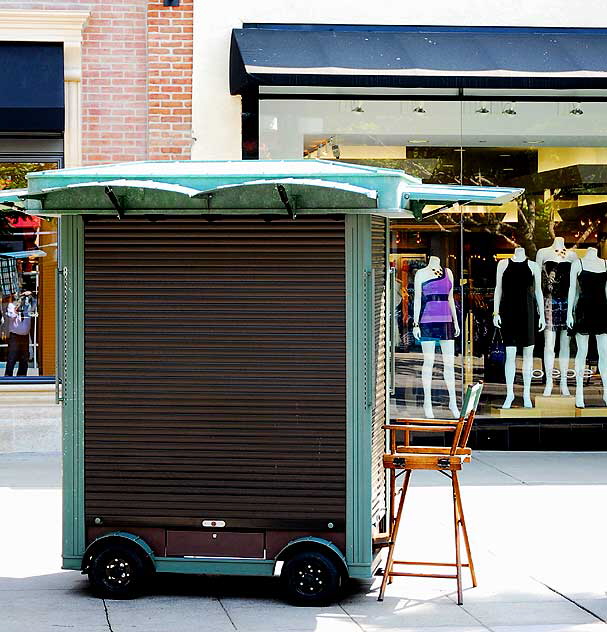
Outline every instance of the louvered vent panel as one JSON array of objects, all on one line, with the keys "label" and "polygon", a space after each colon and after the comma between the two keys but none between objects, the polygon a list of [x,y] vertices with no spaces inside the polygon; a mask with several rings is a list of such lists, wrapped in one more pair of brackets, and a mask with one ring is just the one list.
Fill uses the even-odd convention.
[{"label": "louvered vent panel", "polygon": [[224,519],[228,527],[257,528],[325,528],[330,521],[339,530],[345,521],[345,268],[344,224],[342,220],[301,218],[295,220],[225,219],[211,222],[183,217],[153,222],[142,219],[91,219],[85,226],[85,498],[87,522],[101,516],[104,524],[200,527],[201,519]]},{"label": "louvered vent panel", "polygon": [[385,218],[374,216],[372,220],[372,265],[374,281],[374,340],[375,348],[374,352],[375,364],[375,399],[372,420],[372,517],[382,517],[385,512],[385,488],[384,479],[385,473],[382,462],[385,445],[385,431],[381,428],[386,419],[386,249]]}]

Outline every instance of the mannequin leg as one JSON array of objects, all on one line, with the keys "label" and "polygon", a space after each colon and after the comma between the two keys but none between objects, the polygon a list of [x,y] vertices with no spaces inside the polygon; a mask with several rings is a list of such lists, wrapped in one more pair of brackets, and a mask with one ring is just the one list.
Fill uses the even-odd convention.
[{"label": "mannequin leg", "polygon": [[570,339],[566,330],[561,330],[560,335],[559,362],[560,376],[560,391],[562,395],[566,396],[570,395],[567,382],[567,373],[569,368],[570,352]]},{"label": "mannequin leg", "polygon": [[514,381],[516,369],[516,347],[512,346],[508,346],[505,348],[506,354],[505,368],[506,388],[506,398],[502,407],[502,408],[506,409],[510,408],[514,398]]},{"label": "mannequin leg", "polygon": [[432,380],[435,355],[435,349],[436,343],[433,341],[422,341],[421,345],[423,353],[422,382],[424,395],[424,414],[426,418],[434,418],[432,406]]},{"label": "mannequin leg", "polygon": [[524,408],[532,408],[533,406],[531,398],[531,383],[533,367],[533,352],[534,346],[532,345],[523,348],[523,365],[522,369],[523,383],[523,392]]},{"label": "mannequin leg", "polygon": [[598,361],[598,366],[603,386],[603,400],[607,406],[607,334],[601,334],[596,336],[598,353],[599,360]]},{"label": "mannequin leg", "polygon": [[554,349],[556,336],[554,331],[546,329],[544,332],[545,339],[544,356],[544,363],[546,382],[545,388],[543,394],[545,396],[549,396],[552,394],[553,384],[553,375],[555,355]]},{"label": "mannequin leg", "polygon": [[441,340],[440,343],[443,362],[444,376],[449,396],[449,408],[454,418],[459,418],[460,413],[457,404],[455,384],[454,357],[454,340]]},{"label": "mannequin leg", "polygon": [[584,372],[588,348],[589,335],[576,334],[577,352],[575,360],[576,388],[576,407],[581,408],[585,408],[584,399],[583,386]]}]

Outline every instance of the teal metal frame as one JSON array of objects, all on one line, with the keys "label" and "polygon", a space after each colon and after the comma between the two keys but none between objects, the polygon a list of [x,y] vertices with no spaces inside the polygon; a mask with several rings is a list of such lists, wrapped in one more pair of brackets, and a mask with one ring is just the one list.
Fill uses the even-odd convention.
[{"label": "teal metal frame", "polygon": [[373,310],[371,288],[371,217],[367,215],[346,216],[346,360],[347,364],[346,375],[346,424],[346,558],[351,577],[368,578],[372,573],[371,492],[371,450],[372,376],[372,318]]},{"label": "teal metal frame", "polygon": [[84,241],[82,217],[61,217],[59,231],[60,238],[59,263],[63,288],[59,295],[63,298],[57,314],[60,324],[59,331],[63,334],[57,342],[57,358],[63,365],[62,403],[63,433],[62,439],[63,447],[63,567],[69,569],[79,569],[85,548],[84,479],[84,274]]}]

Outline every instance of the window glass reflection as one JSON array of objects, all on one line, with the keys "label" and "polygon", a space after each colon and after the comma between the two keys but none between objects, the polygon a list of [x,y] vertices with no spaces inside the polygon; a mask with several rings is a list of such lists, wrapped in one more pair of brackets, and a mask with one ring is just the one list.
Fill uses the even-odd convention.
[{"label": "window glass reflection", "polygon": [[[57,232],[56,221],[31,216],[6,208],[0,211],[0,292],[1,296],[0,317],[0,379],[24,378],[36,376],[53,376],[55,369],[55,273],[57,265]],[[58,168],[58,163],[2,162],[0,166],[0,189],[27,188],[27,172]]]}]

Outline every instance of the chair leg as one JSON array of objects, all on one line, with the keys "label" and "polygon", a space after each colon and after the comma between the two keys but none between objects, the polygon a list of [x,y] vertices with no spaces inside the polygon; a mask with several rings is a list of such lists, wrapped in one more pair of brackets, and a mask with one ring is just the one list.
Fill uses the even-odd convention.
[{"label": "chair leg", "polygon": [[388,532],[390,533],[393,526],[395,517],[394,502],[395,495],[396,489],[396,475],[394,469],[389,469],[389,482],[390,504],[389,519]]},{"label": "chair leg", "polygon": [[457,472],[453,471],[453,480],[455,487],[457,490],[457,500],[464,541],[466,549],[470,573],[471,573],[472,583],[475,588],[477,586],[477,582],[471,551],[467,529],[462,505],[461,494]]},{"label": "chair leg", "polygon": [[[390,539],[395,520],[395,509],[394,505],[396,490],[396,473],[394,469],[390,469],[390,503],[389,526],[388,531],[390,534]],[[390,575],[387,583],[392,584],[392,578]]]},{"label": "chair leg", "polygon": [[411,470],[407,470],[406,472],[400,499],[394,523],[391,528],[390,533],[390,543],[388,547],[388,554],[382,580],[378,601],[383,601],[385,590],[391,576],[390,575],[392,571],[395,548],[398,531],[402,515],[405,497],[407,490],[411,474]]},{"label": "chair leg", "polygon": [[463,605],[462,577],[461,568],[460,543],[460,522],[458,496],[458,487],[456,481],[456,472],[452,471],[453,504],[455,537],[456,577],[457,585],[458,605]]},{"label": "chair leg", "polygon": [[[390,521],[389,525],[390,541],[392,540],[392,530],[394,525],[395,519],[395,508],[394,506],[396,490],[396,477],[395,470],[391,468],[390,473]],[[388,584],[392,584],[392,578],[389,574],[388,579]]]},{"label": "chair leg", "polygon": [[[403,484],[401,491],[401,500],[404,505],[405,496],[408,490],[408,485],[409,481],[407,477]],[[393,493],[392,498],[394,498],[396,487],[396,470],[391,470],[393,477]],[[388,574],[388,584],[393,584],[393,578],[392,574]],[[394,525],[395,521],[394,512],[394,508],[392,505],[392,520],[391,524]],[[411,470],[407,473],[410,477]],[[396,541],[396,535],[393,540]],[[392,542],[392,536],[391,539]]]}]

